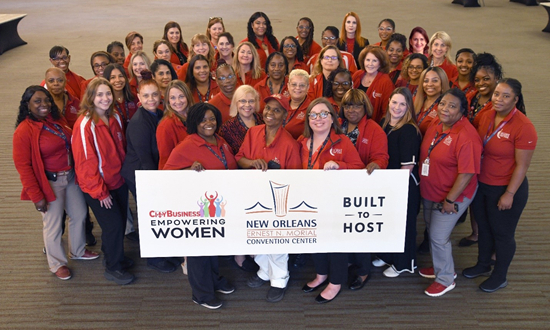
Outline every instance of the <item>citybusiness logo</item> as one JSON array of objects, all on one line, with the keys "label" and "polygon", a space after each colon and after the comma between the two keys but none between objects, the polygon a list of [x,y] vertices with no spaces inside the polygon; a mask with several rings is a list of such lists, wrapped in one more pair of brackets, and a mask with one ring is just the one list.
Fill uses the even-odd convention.
[{"label": "citybusiness logo", "polygon": [[318,213],[317,208],[309,205],[304,200],[294,207],[288,208],[288,196],[290,185],[288,184],[281,184],[271,181],[269,181],[271,189],[273,204],[273,208],[266,207],[259,200],[252,206],[245,209],[246,214],[267,213],[274,212],[277,217],[285,217],[289,212],[300,213]]},{"label": "citybusiness logo", "polygon": [[200,217],[225,217],[225,207],[227,203],[227,200],[224,200],[222,196],[218,197],[218,193],[219,192],[215,191],[215,195],[211,194],[209,195],[207,190],[204,194],[204,200],[202,195],[196,203],[199,207],[199,213]]}]

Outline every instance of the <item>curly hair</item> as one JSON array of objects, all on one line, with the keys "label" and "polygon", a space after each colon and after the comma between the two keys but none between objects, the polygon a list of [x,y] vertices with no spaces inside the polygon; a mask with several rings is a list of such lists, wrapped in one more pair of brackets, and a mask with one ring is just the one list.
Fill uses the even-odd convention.
[{"label": "curly hair", "polygon": [[34,121],[39,121],[30,110],[28,105],[33,95],[37,92],[43,92],[47,97],[51,105],[50,108],[50,113],[54,119],[58,120],[62,116],[49,91],[43,87],[38,85],[32,85],[27,87],[21,98],[18,115],[16,121],[15,128],[17,128],[19,124],[27,118]]}]

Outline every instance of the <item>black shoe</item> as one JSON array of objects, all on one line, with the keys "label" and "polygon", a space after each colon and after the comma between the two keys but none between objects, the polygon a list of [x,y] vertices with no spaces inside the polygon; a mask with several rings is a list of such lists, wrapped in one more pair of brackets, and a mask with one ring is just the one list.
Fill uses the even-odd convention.
[{"label": "black shoe", "polygon": [[128,240],[136,242],[139,242],[139,236],[137,232],[138,231],[134,231],[127,234],[125,236]]},{"label": "black shoe", "polygon": [[321,296],[321,292],[315,299],[316,302],[321,304],[328,303],[334,300],[340,293],[340,290],[335,297],[331,299],[327,299]]},{"label": "black shoe", "polygon": [[468,247],[478,243],[478,241],[474,241],[469,239],[466,238],[468,237],[465,237],[461,239],[458,245],[460,247]]},{"label": "black shoe", "polygon": [[293,267],[297,268],[301,268],[302,267],[306,264],[307,260],[307,255],[305,254],[298,254],[295,258],[294,262],[293,263]]},{"label": "black shoe", "polygon": [[357,290],[362,289],[367,282],[371,279],[371,273],[367,275],[366,279],[362,281],[362,280],[361,276],[358,275],[355,280],[351,283],[350,282],[349,289],[352,290]]},{"label": "black shoe", "polygon": [[238,265],[238,267],[244,271],[251,272],[257,272],[259,269],[259,267],[250,256],[246,256],[246,257],[241,266]]},{"label": "black shoe", "polygon": [[474,278],[481,276],[490,276],[491,266],[485,267],[478,264],[474,266],[464,269],[462,273],[464,277],[471,279]]},{"label": "black shoe", "polygon": [[328,283],[328,279],[326,279],[326,280],[317,286],[313,287],[308,286],[308,284],[305,284],[302,289],[303,292],[308,293],[312,292],[325,285]]},{"label": "black shoe", "polygon": [[423,240],[423,241],[419,246],[417,250],[417,252],[422,254],[425,253],[429,253],[430,249],[429,245],[429,241],[427,240]]},{"label": "black shoe", "polygon": [[182,262],[183,262],[183,258],[177,257],[167,257],[166,260],[170,263],[176,266],[176,268],[180,267]]},{"label": "black shoe", "polygon": [[268,302],[272,302],[272,303],[280,301],[283,299],[286,290],[286,286],[285,288],[279,288],[271,286],[267,294],[266,299]]},{"label": "black shoe", "polygon": [[105,278],[108,280],[113,281],[118,284],[121,285],[125,285],[130,283],[135,280],[135,276],[130,273],[126,271],[119,270],[115,271],[111,271],[106,269],[104,273]]},{"label": "black shoe", "polygon": [[95,246],[97,242],[97,241],[94,235],[93,235],[91,231],[90,233],[86,233],[86,246]]},{"label": "black shoe", "polygon": [[194,303],[198,304],[209,309],[217,309],[221,307],[222,307],[223,303],[221,300],[216,299],[216,298],[208,302],[202,302],[198,301],[194,296],[192,299]]},{"label": "black shoe", "polygon": [[256,288],[261,287],[264,283],[268,282],[259,277],[257,274],[254,274],[254,275],[248,278],[247,281],[247,285],[252,288]]},{"label": "black shoe", "polygon": [[216,293],[217,292],[224,294],[230,294],[234,292],[235,291],[235,287],[229,284],[226,284],[226,285],[218,289],[216,289]]},{"label": "black shoe", "polygon": [[494,292],[498,290],[507,286],[508,284],[507,280],[500,280],[490,277],[488,279],[481,283],[479,287],[482,291],[490,293]]},{"label": "black shoe", "polygon": [[147,264],[148,267],[162,273],[169,273],[173,272],[178,268],[166,260],[164,259],[163,259],[157,262],[152,262],[148,261]]}]

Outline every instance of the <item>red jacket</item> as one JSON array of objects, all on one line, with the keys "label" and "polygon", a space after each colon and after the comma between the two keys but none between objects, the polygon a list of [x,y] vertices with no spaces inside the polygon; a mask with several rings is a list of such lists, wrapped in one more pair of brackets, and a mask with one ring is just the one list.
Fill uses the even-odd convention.
[{"label": "red jacket", "polygon": [[118,114],[115,114],[109,118],[109,126],[105,125],[103,121],[99,120],[96,123],[89,115],[81,115],[75,124],[75,129],[73,133],[73,152],[77,179],[82,191],[88,194],[94,199],[103,200],[109,196],[109,191],[116,189],[124,184],[124,180],[120,173],[121,168],[125,157],[125,138],[122,128],[122,121]]},{"label": "red jacket", "polygon": [[380,126],[371,119],[367,119],[365,115],[357,125],[359,132],[355,146],[359,154],[362,161],[366,166],[372,162],[376,163],[381,169],[387,169],[389,157],[388,152],[388,143],[387,136]]},{"label": "red jacket", "polygon": [[[21,200],[30,200],[36,203],[45,198],[48,203],[57,200],[45,174],[45,169],[40,151],[39,142],[40,136],[43,131],[44,124],[40,121],[35,121],[26,119],[17,126],[13,138],[13,158],[15,166],[19,174],[23,188],[21,194]],[[71,130],[63,117],[57,121],[49,115],[47,120],[60,125],[67,136],[71,136]]]},{"label": "red jacket", "polygon": [[254,89],[258,92],[260,101],[260,106],[259,113],[263,113],[264,108],[265,104],[264,99],[269,96],[273,94],[281,94],[289,97],[288,86],[288,76],[285,77],[282,83],[283,85],[281,91],[274,91],[274,93],[270,93],[270,88],[268,82],[269,77],[267,76],[262,80],[254,85]]},{"label": "red jacket", "polygon": [[[365,167],[355,147],[346,135],[335,133],[333,129],[331,129],[330,136],[328,141],[323,150],[320,151],[319,162],[319,169],[323,169],[324,164],[329,161],[334,161],[339,165],[339,169],[361,169]],[[303,136],[301,136],[298,140],[300,148],[303,169],[308,169],[308,164],[309,152],[307,144],[308,139]]]},{"label": "red jacket", "polygon": [[[262,43],[267,46],[268,51],[269,55],[275,52],[279,49],[279,43],[276,38],[276,45],[275,49],[270,43],[267,37],[268,36],[264,36],[262,40],[257,38],[256,37],[256,42],[258,46],[258,47],[254,49],[257,51],[260,63],[260,68],[264,68],[267,60],[267,56],[265,51],[262,47]],[[241,43],[243,42],[250,41],[247,37],[241,41]],[[254,86],[254,84],[251,85]]]},{"label": "red jacket", "polygon": [[318,98],[323,96],[323,73],[321,73],[312,78],[311,76],[310,80],[308,92],[308,97],[312,100],[314,100]]},{"label": "red jacket", "polygon": [[[372,118],[377,124],[385,116],[389,101],[390,96],[395,88],[388,74],[378,72],[377,75],[367,90],[366,93],[373,107],[373,113]],[[354,86],[354,88],[358,88],[361,84],[361,80],[367,71],[361,70],[355,73],[352,78]]]},{"label": "red jacket", "polygon": [[157,128],[156,135],[159,154],[159,165],[158,169],[163,169],[165,164],[174,148],[182,141],[187,137],[187,129],[182,121],[175,115],[170,116],[165,116],[160,122]]}]

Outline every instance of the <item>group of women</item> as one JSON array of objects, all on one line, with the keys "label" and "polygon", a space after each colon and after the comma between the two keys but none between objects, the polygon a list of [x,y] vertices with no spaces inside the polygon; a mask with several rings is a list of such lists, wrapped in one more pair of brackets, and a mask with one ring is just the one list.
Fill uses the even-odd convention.
[{"label": "group of women", "polygon": [[[64,46],[55,48],[49,53],[54,67],[46,71],[45,87],[31,85],[22,96],[13,142],[14,161],[23,185],[22,199],[32,200],[43,218],[45,247],[50,269],[62,280],[71,277],[61,242],[64,209],[70,217],[69,227],[71,258],[94,259],[99,255],[84,249],[83,226],[89,205],[101,227],[106,279],[126,285],[136,278],[129,270],[134,262],[124,255],[124,238],[129,232],[128,190],[136,197],[135,170],[285,169],[366,169],[366,176],[379,169],[408,169],[409,177],[406,228],[403,253],[313,253],[316,276],[301,289],[307,294],[323,287],[315,302],[330,303],[344,287],[359,291],[371,278],[371,266],[386,268],[382,274],[391,278],[416,269],[416,220],[422,204],[426,229],[425,238],[432,256],[433,267],[420,268],[419,275],[435,280],[424,292],[430,296],[440,296],[456,287],[450,235],[457,221],[471,207],[472,234],[461,242],[478,242],[479,254],[476,266],[462,270],[465,277],[489,276],[479,287],[488,293],[507,286],[507,271],[515,252],[514,232],[528,197],[526,174],[538,137],[526,115],[520,81],[502,77],[502,68],[493,55],[462,49],[451,59],[451,37],[441,30],[429,38],[424,28],[415,27],[408,38],[396,32],[395,21],[384,18],[377,27],[381,41],[372,46],[361,34],[360,17],[352,12],[345,14],[341,31],[329,25],[322,33],[322,46],[313,41],[314,24],[309,17],[299,18],[296,37],[287,36],[279,44],[267,14],[254,12],[247,24],[247,37],[236,47],[220,16],[209,18],[206,34],[194,35],[188,48],[177,22],[167,22],[162,39],[154,43],[152,62],[143,50],[143,36],[131,31],[125,41],[130,52],[125,59],[122,43],[112,42],[106,52],[94,52],[90,61],[95,77],[80,83],[80,94],[74,93],[75,74],[68,70],[69,52]],[[214,293],[231,294],[235,289],[219,272],[217,257],[188,257],[185,263],[195,303],[214,310],[223,305]],[[288,254],[273,255],[235,256],[235,263],[242,269],[256,272],[246,282],[252,289],[271,282],[266,298],[271,303],[283,299],[289,278]],[[148,266],[162,272],[171,272],[182,262],[177,258],[148,259]],[[343,153],[329,153],[336,148]]]}]

